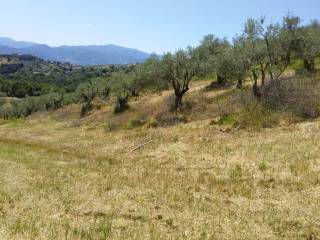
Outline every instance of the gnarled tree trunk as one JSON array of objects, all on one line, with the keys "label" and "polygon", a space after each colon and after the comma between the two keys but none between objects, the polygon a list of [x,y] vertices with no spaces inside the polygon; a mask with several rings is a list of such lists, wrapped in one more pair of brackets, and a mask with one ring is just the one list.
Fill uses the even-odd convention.
[{"label": "gnarled tree trunk", "polygon": [[226,78],[218,74],[217,75],[217,83],[221,85],[225,84],[226,80]]},{"label": "gnarled tree trunk", "polygon": [[238,78],[237,84],[237,88],[240,89],[242,88],[243,80],[242,78]]},{"label": "gnarled tree trunk", "polygon": [[258,85],[258,77],[257,73],[253,70],[252,72],[253,76],[253,93],[255,97],[260,98],[262,96],[261,91]]},{"label": "gnarled tree trunk", "polygon": [[114,113],[121,113],[125,111],[128,107],[128,96],[124,96],[126,97],[118,97],[117,101],[114,107]]},{"label": "gnarled tree trunk", "polygon": [[181,108],[182,104],[182,99],[185,93],[189,90],[188,86],[184,86],[182,89],[179,85],[180,84],[176,85],[175,92],[175,111],[177,111]]},{"label": "gnarled tree trunk", "polygon": [[315,70],[315,61],[313,59],[311,60],[304,59],[304,69],[308,71],[309,72],[314,72]]}]

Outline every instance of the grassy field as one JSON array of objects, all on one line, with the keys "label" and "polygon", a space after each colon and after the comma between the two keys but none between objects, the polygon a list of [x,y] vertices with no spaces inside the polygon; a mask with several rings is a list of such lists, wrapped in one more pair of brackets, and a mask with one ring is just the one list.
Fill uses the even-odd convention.
[{"label": "grassy field", "polygon": [[[320,238],[320,120],[305,122],[257,130],[241,129],[222,131],[221,126],[210,124],[211,116],[171,126],[154,128],[139,127],[127,130],[106,131],[105,123],[108,119],[104,109],[100,110],[100,115],[94,114],[87,119],[94,118],[98,121],[77,122],[75,106],[75,114],[61,119],[62,113],[37,116],[20,120],[0,121],[0,239],[297,239],[314,240]],[[145,147],[132,152],[137,146],[151,140]],[[224,94],[223,89],[214,94]],[[161,96],[155,96],[153,103]]]}]

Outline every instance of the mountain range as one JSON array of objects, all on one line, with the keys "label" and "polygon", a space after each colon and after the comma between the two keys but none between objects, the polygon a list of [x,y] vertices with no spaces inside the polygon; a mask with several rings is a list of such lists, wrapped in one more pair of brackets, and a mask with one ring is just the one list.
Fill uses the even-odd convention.
[{"label": "mountain range", "polygon": [[113,45],[104,45],[96,46],[98,45],[82,46],[66,46],[52,47],[44,44],[22,41],[16,41],[10,38],[0,37],[0,54],[29,54],[46,60],[64,62],[80,65],[95,65],[118,64],[130,64],[141,63],[151,56],[150,54],[134,49]]}]

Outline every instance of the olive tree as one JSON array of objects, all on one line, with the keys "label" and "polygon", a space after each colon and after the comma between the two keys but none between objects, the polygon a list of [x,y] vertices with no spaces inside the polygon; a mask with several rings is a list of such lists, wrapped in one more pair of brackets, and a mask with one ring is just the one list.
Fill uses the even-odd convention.
[{"label": "olive tree", "polygon": [[97,92],[97,94],[100,98],[105,100],[106,99],[109,97],[111,88],[109,80],[109,78],[105,77],[101,78],[97,78],[92,80],[92,84],[96,86]]},{"label": "olive tree", "polygon": [[304,69],[308,71],[309,72],[314,72],[315,70],[315,60],[320,54],[320,25],[315,22],[310,23],[312,24],[302,27],[300,32],[301,36],[300,41],[298,52],[299,56],[302,58],[304,65]]},{"label": "olive tree", "polygon": [[232,80],[234,77],[234,57],[233,53],[234,53],[232,49],[227,49],[220,55],[219,56],[216,60],[215,66],[217,75],[218,77],[218,82],[219,84],[226,83],[228,79],[229,80]]},{"label": "olive tree", "polygon": [[122,71],[119,72],[115,73],[114,73],[110,79],[110,84],[112,93],[114,94],[116,98],[116,102],[114,108],[114,113],[119,113],[125,111],[128,107],[128,102],[132,89],[133,78],[132,74],[126,73]]},{"label": "olive tree", "polygon": [[268,69],[270,78],[272,80],[278,80],[282,75],[290,64],[292,55],[297,49],[298,44],[299,40],[299,35],[298,33],[299,29],[299,25],[301,21],[299,17],[293,16],[289,14],[283,19],[282,27],[280,24],[271,24],[266,27],[263,35],[267,50],[269,65]]},{"label": "olive tree", "polygon": [[251,64],[250,58],[248,56],[248,52],[246,46],[242,40],[238,39],[234,39],[234,42],[231,54],[231,75],[231,79],[237,82],[237,88],[242,88],[242,86],[243,82],[248,75],[250,76]]},{"label": "olive tree", "polygon": [[182,99],[184,95],[189,89],[189,84],[191,80],[195,77],[198,71],[199,64],[197,59],[192,48],[188,48],[188,50],[179,50],[174,54],[168,53],[164,55],[163,59],[163,63],[166,69],[166,74],[165,78],[171,83],[174,90],[175,96],[175,105],[174,105],[176,112],[182,105]]},{"label": "olive tree", "polygon": [[143,64],[135,66],[135,67],[131,73],[133,79],[132,80],[131,88],[132,96],[137,96],[141,91],[146,90],[160,90],[167,89],[167,83],[164,79],[165,74],[163,64],[162,66],[160,57],[155,54],[152,54],[149,59],[146,60]]},{"label": "olive tree", "polygon": [[252,74],[256,78],[261,74],[261,81],[264,86],[267,71],[271,80],[278,80],[286,70],[290,63],[292,55],[297,49],[297,45],[299,41],[299,36],[298,32],[299,30],[300,18],[288,14],[283,20],[282,25],[278,24],[266,24],[265,18],[263,17],[258,20],[253,19],[249,19],[246,24],[242,36],[246,43],[246,46],[251,64],[254,68]]},{"label": "olive tree", "polygon": [[[200,61],[199,62],[199,73],[201,76],[205,76],[210,75],[216,73],[216,67],[217,61],[219,58],[224,52],[226,50],[231,48],[231,45],[226,38],[221,39],[211,34],[209,34],[204,37],[199,46],[195,49],[195,53],[197,53]],[[223,83],[224,81],[223,77],[222,77],[218,74],[217,73],[217,78],[219,83]]]},{"label": "olive tree", "polygon": [[243,33],[238,42],[238,45],[242,45],[243,48],[245,48],[247,58],[249,63],[251,67],[251,75],[254,82],[256,89],[257,87],[257,81],[258,81],[257,77],[261,75],[261,85],[265,85],[266,72],[269,65],[267,50],[267,47],[261,35],[263,31],[263,27],[262,24],[264,20],[262,19],[260,20],[248,19],[245,25]]},{"label": "olive tree", "polygon": [[77,94],[82,104],[81,113],[81,117],[85,116],[91,109],[92,111],[92,102],[97,95],[98,93],[98,89],[96,85],[91,82],[87,82],[89,83],[82,84],[78,86],[77,90]]},{"label": "olive tree", "polygon": [[222,77],[225,81],[236,81],[237,83],[237,88],[242,88],[242,86],[243,82],[247,75],[248,67],[248,60],[246,54],[245,48],[244,46],[240,44],[240,41],[235,39],[235,41],[233,47],[224,51],[217,59],[216,66],[216,71],[218,75]]}]

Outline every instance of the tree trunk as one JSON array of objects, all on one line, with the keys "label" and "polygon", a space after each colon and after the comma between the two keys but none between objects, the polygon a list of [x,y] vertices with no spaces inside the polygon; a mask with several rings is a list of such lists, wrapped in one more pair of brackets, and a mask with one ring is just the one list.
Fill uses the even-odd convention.
[{"label": "tree trunk", "polygon": [[309,61],[307,60],[303,60],[304,62],[304,69],[308,71],[310,70],[310,68]]},{"label": "tree trunk", "polygon": [[86,102],[82,104],[80,116],[83,117],[90,111],[92,110],[92,106],[91,101],[87,102]]},{"label": "tree trunk", "polygon": [[[269,74],[271,82],[272,81],[274,81],[274,76],[272,70],[269,70]],[[271,68],[271,67],[270,66],[270,68]]]},{"label": "tree trunk", "polygon": [[139,94],[137,90],[133,89],[131,92],[132,97],[139,97]]},{"label": "tree trunk", "polygon": [[127,105],[127,98],[120,98],[119,101],[119,106],[120,112],[122,112],[126,109]]},{"label": "tree trunk", "polygon": [[217,83],[221,85],[222,85],[226,82],[226,78],[218,74],[217,75]]},{"label": "tree trunk", "polygon": [[102,95],[103,99],[107,99],[109,95],[110,91],[110,89],[105,89],[102,93]]},{"label": "tree trunk", "polygon": [[313,58],[311,61],[311,69],[313,73],[315,70],[315,61]]},{"label": "tree trunk", "polygon": [[242,78],[239,78],[237,82],[237,88],[240,89],[242,88],[243,80]]},{"label": "tree trunk", "polygon": [[265,84],[265,79],[266,75],[264,70],[262,71],[261,72],[261,85],[264,86]]},{"label": "tree trunk", "polygon": [[253,93],[255,97],[260,98],[262,94],[261,93],[260,89],[258,85],[258,76],[254,70],[252,71],[253,75]]},{"label": "tree trunk", "polygon": [[177,112],[182,105],[182,100],[183,94],[176,94],[175,97],[175,111]]},{"label": "tree trunk", "polygon": [[309,72],[314,72],[315,70],[315,64],[314,60],[304,60],[304,69],[308,71]]},{"label": "tree trunk", "polygon": [[265,80],[266,76],[267,64],[265,67],[264,65],[261,61],[260,63],[260,67],[261,77],[261,86],[264,86],[265,84]]},{"label": "tree trunk", "polygon": [[253,93],[255,97],[260,98],[262,94],[261,93],[260,89],[256,83],[253,85]]},{"label": "tree trunk", "polygon": [[114,113],[121,113],[125,111],[128,107],[128,97],[119,97],[116,104],[115,103],[114,109]]}]

